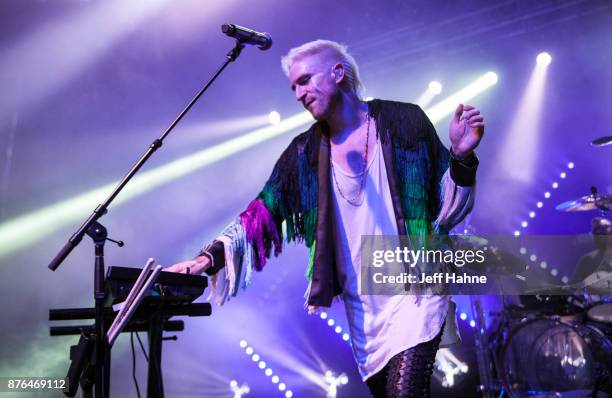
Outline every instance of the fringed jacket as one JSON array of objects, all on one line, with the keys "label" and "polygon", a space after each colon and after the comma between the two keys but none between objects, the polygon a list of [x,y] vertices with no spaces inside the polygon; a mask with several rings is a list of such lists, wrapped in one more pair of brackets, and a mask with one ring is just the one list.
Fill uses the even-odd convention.
[{"label": "fringed jacket", "polygon": [[[239,286],[246,287],[250,281],[253,269],[261,272],[272,252],[276,255],[281,253],[283,242],[301,241],[311,250],[306,275],[310,280],[307,297],[308,306],[329,307],[334,297],[342,293],[334,251],[329,153],[320,142],[330,140],[326,122],[316,122],[307,131],[295,137],[280,157],[263,189],[240,216],[226,228],[220,236],[203,250],[212,255],[213,263],[206,273],[212,275],[211,296],[217,296],[217,302],[221,304],[228,296],[235,295]],[[473,204],[475,177],[478,161],[474,155],[463,161],[456,160],[442,144],[432,124],[420,107],[412,104],[379,100],[369,101],[369,115],[376,121],[377,133],[381,143],[399,235],[407,235],[412,240],[422,240],[430,233],[445,234],[468,214]]]}]

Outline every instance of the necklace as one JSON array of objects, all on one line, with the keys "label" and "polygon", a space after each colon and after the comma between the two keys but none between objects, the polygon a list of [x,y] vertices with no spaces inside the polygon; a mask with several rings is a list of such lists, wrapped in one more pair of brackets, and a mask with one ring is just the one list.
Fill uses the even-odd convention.
[{"label": "necklace", "polygon": [[347,197],[343,192],[338,182],[335,171],[332,155],[331,144],[330,147],[330,161],[332,172],[336,187],[341,197],[345,200],[352,205],[357,206],[361,205],[363,198],[361,198],[365,185],[366,177],[366,173],[368,161],[368,146],[369,142],[370,122],[370,117],[368,113],[367,118],[367,124],[366,141],[364,155],[364,165],[362,173],[360,175],[360,185],[357,194],[351,197]]}]

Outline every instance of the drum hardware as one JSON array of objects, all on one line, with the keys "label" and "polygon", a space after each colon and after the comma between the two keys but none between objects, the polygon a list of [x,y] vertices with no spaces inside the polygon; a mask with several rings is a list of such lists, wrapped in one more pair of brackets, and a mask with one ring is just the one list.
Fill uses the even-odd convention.
[{"label": "drum hardware", "polygon": [[612,325],[612,298],[607,298],[596,302],[590,306],[586,312],[587,319],[593,322],[607,324]]},{"label": "drum hardware", "polygon": [[600,210],[604,215],[612,209],[612,195],[606,194],[598,194],[597,187],[591,186],[591,195],[584,196],[575,200],[564,202],[556,206],[555,209],[559,211],[573,212],[576,211],[583,211]]},{"label": "drum hardware", "polygon": [[563,396],[588,396],[596,391],[602,391],[612,395],[612,387],[610,376],[612,369],[612,342],[595,326],[579,321],[567,322],[555,317],[541,317],[522,322],[512,328],[500,352],[499,359],[500,375],[505,390],[509,397],[519,397],[534,396],[538,397]]},{"label": "drum hardware", "polygon": [[[551,286],[530,291],[522,290],[528,294],[515,296],[520,300],[519,304],[509,302],[511,298],[502,293],[502,311],[488,313],[496,320],[487,326],[484,321],[484,313],[479,297],[471,296],[472,308],[476,324],[475,350],[480,380],[479,392],[486,398],[496,396],[493,392],[511,397],[593,397],[612,396],[612,300],[601,296],[612,295],[612,273],[599,271],[577,283]],[[592,186],[591,195],[557,205],[557,211],[581,211],[600,210],[604,216],[612,206],[612,195],[599,195],[596,188]],[[491,250],[494,270],[498,277],[521,274],[525,270],[523,262],[511,254],[501,251]],[[489,261],[487,270],[493,269]]]},{"label": "drum hardware", "polygon": [[480,301],[480,296],[471,296],[470,299],[472,310],[475,315],[476,331],[474,343],[480,383],[478,389],[483,398],[493,398],[497,396],[497,392],[502,387],[497,380],[496,375],[495,363],[492,349],[492,345],[490,340],[492,336],[485,335],[486,326],[482,304]]},{"label": "drum hardware", "polygon": [[612,144],[612,136],[603,136],[596,139],[591,142],[591,146],[597,147],[601,147]]},{"label": "drum hardware", "polygon": [[[502,391],[510,397],[550,397],[557,396],[572,397],[597,396],[594,391],[605,392],[612,397],[612,325],[601,321],[594,310],[590,317],[587,312],[592,309],[612,309],[612,303],[608,301],[591,302],[586,296],[578,293],[563,296],[559,296],[559,289],[569,292],[565,287],[556,286],[552,288],[539,290],[541,297],[547,297],[546,293],[556,293],[553,297],[556,301],[544,301],[541,308],[525,306],[523,296],[519,305],[510,304],[504,295],[502,312],[492,312],[488,315],[499,319],[486,329],[482,320],[483,311],[479,301],[473,302],[477,331],[485,330],[476,334],[476,353],[481,379],[480,389],[484,397],[490,397],[493,391]],[[570,286],[573,290],[579,286],[588,287],[589,281]],[[559,303],[564,303],[563,307],[559,307]],[[598,304],[606,305],[600,308]]]}]

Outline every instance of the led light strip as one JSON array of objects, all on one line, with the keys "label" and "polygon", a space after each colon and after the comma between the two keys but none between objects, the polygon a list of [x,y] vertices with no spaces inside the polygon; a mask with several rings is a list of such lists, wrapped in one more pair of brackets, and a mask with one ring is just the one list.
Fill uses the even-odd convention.
[{"label": "led light strip", "polygon": [[270,377],[272,383],[277,384],[279,391],[284,392],[285,398],[293,398],[293,392],[287,389],[287,387],[285,383],[281,381],[280,377],[274,373],[272,369],[268,366],[266,362],[262,360],[259,354],[255,353],[253,348],[248,345],[247,341],[243,339],[239,344],[241,348],[245,349],[245,353],[250,356],[253,362],[257,363],[259,368],[263,371],[266,376]]}]

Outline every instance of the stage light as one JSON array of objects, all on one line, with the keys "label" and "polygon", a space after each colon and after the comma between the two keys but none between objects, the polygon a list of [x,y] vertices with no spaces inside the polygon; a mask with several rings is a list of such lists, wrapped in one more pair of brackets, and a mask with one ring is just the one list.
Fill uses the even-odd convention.
[{"label": "stage light", "polygon": [[273,372],[270,368],[267,368],[264,373],[265,373],[266,376],[271,376]]},{"label": "stage light", "polygon": [[460,319],[462,320],[466,320],[467,318],[467,314],[465,312],[461,312],[460,315]]},{"label": "stage light", "polygon": [[534,217],[535,219],[535,215],[536,215],[534,211],[530,211],[532,212],[529,212],[529,217],[533,219]]},{"label": "stage light", "polygon": [[569,278],[567,276],[563,276],[561,279],[561,281],[565,284],[567,284],[569,282]]},{"label": "stage light", "polygon": [[537,203],[537,207],[540,208],[544,207],[543,206],[543,202],[539,201]]},{"label": "stage light", "polygon": [[348,341],[350,338],[349,334],[348,333],[344,333],[342,336],[342,338],[344,341]]},{"label": "stage light", "polygon": [[566,173],[565,172],[561,172],[560,174],[560,178],[563,179],[567,178],[566,177]]},{"label": "stage light", "polygon": [[266,363],[264,361],[260,361],[258,365],[260,369],[262,369],[266,368]]},{"label": "stage light", "polygon": [[442,85],[437,81],[433,81],[428,84],[426,89],[418,96],[418,98],[412,101],[421,107],[424,108],[430,104],[434,98],[436,96],[441,93],[442,89]]},{"label": "stage light", "polygon": [[487,72],[474,82],[468,85],[431,107],[425,110],[432,123],[435,124],[454,112],[458,104],[465,103],[498,82],[498,76],[493,72]]},{"label": "stage light", "polygon": [[557,182],[553,182],[552,184],[552,188],[555,189],[557,189],[559,185]]},{"label": "stage light", "polygon": [[332,319],[329,319],[327,323],[328,323],[329,326],[333,326],[335,323],[336,322]]},{"label": "stage light", "polygon": [[534,254],[533,253],[530,257],[530,260],[533,262],[537,261],[537,256]]},{"label": "stage light", "polygon": [[544,67],[548,66],[551,62],[552,58],[550,54],[546,52],[542,52],[536,57],[536,61],[538,65]]},{"label": "stage light", "polygon": [[260,356],[257,354],[253,354],[252,359],[254,362],[258,362],[260,360]]},{"label": "stage light", "polygon": [[336,398],[337,394],[337,390],[340,385],[346,385],[349,381],[347,375],[343,373],[337,377],[330,371],[326,371],[324,376],[324,380],[327,385],[327,393],[326,398]]},{"label": "stage light", "polygon": [[[178,159],[141,173],[132,179],[130,183],[115,200],[112,205],[113,208],[158,187],[173,181],[256,145],[314,121],[308,112],[302,112],[296,115],[286,118],[275,126],[267,126]],[[111,183],[84,193],[15,218],[0,224],[0,259],[18,250],[26,248],[66,226],[78,221],[82,221],[89,212],[112,191],[117,183]]]},{"label": "stage light", "polygon": [[440,348],[436,354],[434,371],[433,376],[439,381],[440,381],[443,387],[452,387],[455,383],[455,379],[456,377],[467,373],[469,369],[466,363],[461,361],[447,348]]},{"label": "stage light", "polygon": [[277,384],[279,381],[279,377],[275,375],[271,377],[273,378],[271,379],[272,383]]},{"label": "stage light", "polygon": [[249,347],[247,347],[246,350],[246,354],[249,355],[253,354],[253,348]]},{"label": "stage light", "polygon": [[281,118],[280,114],[276,111],[273,111],[269,113],[268,118],[270,124],[273,125],[277,125],[280,123],[281,119]]},{"label": "stage light", "polygon": [[[502,138],[502,142],[500,146],[504,150],[498,156],[501,162],[502,173],[511,179],[524,183],[528,183],[534,180],[534,174],[537,168],[537,161],[540,151],[542,115],[542,111],[546,89],[547,68],[542,68],[535,65],[516,107],[511,113],[522,117],[512,118],[512,122]],[[522,167],[515,167],[518,163]]]},{"label": "stage light", "polygon": [[[503,137],[502,145],[503,151],[498,155],[501,162],[503,173],[511,179],[526,183],[532,181],[536,168],[536,163],[541,137],[542,108],[544,101],[544,95],[546,91],[546,69],[535,67],[518,102],[518,106],[512,113],[522,117],[513,119],[508,130]],[[522,167],[515,167],[518,163]]]},{"label": "stage light", "polygon": [[336,326],[335,331],[336,333],[340,334],[342,332],[342,328],[340,326]]},{"label": "stage light", "polygon": [[286,385],[283,383],[279,383],[278,388],[280,391],[284,391],[286,389]]},{"label": "stage light", "polygon": [[485,79],[485,84],[489,85],[493,85],[497,83],[498,81],[498,75],[494,72],[487,72],[484,77]]},{"label": "stage light", "polygon": [[322,319],[326,319],[328,315],[326,312],[321,312],[320,314],[320,318]]},{"label": "stage light", "polygon": [[569,162],[567,166],[569,169],[573,169],[575,166],[575,164],[573,162]]},{"label": "stage light", "polygon": [[521,226],[521,227],[526,228],[528,226],[528,222],[526,221],[522,221]]},{"label": "stage light", "polygon": [[291,390],[287,390],[285,393],[285,398],[292,398],[293,396],[293,394]]},{"label": "stage light", "polygon": [[551,275],[556,276],[557,276],[558,272],[557,269],[553,268],[551,271]]},{"label": "stage light", "polygon": [[240,343],[239,342],[241,348],[245,348],[247,345],[247,341],[245,340],[241,340]]},{"label": "stage light", "polygon": [[235,134],[254,130],[269,125],[269,114],[257,114],[257,115],[234,117],[227,119],[218,119],[213,121],[199,122],[185,121],[180,128],[180,133],[172,136],[172,143],[180,145],[184,147],[197,147],[210,141],[210,139],[224,139]]},{"label": "stage light", "polygon": [[546,193],[545,191],[544,197],[547,199],[551,197],[551,193],[547,191]]},{"label": "stage light", "polygon": [[515,230],[513,234],[515,237],[521,236],[520,235],[520,231],[516,230]]},{"label": "stage light", "polygon": [[240,398],[244,395],[248,393],[250,393],[250,387],[245,383],[244,383],[240,386],[238,386],[238,382],[235,380],[231,380],[230,382],[230,386],[231,390],[234,394],[234,398]]},{"label": "stage light", "polygon": [[441,93],[442,89],[442,84],[437,81],[431,81],[428,86],[428,89],[432,94],[436,95]]},{"label": "stage light", "polygon": [[547,267],[547,263],[546,261],[542,261],[540,264],[540,266],[542,269],[546,269]]},{"label": "stage light", "polygon": [[476,325],[475,321],[473,320],[472,319],[469,323],[470,327],[474,328]]}]

